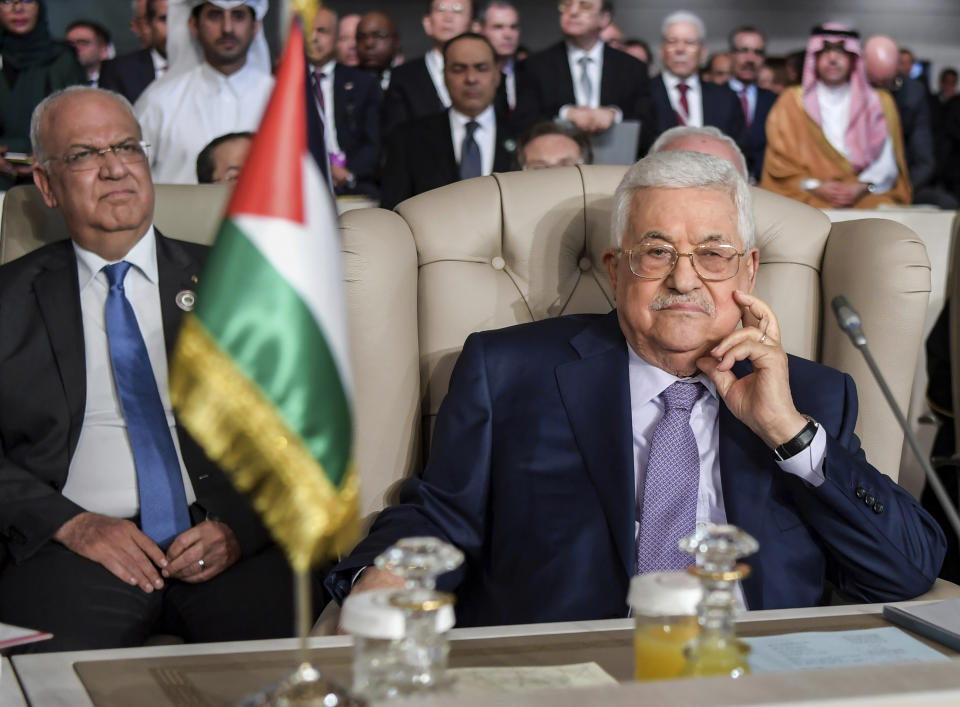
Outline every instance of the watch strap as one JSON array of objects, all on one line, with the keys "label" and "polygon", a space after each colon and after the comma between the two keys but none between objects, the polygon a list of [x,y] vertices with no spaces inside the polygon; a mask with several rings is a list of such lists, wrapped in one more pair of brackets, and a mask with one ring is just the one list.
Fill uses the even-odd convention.
[{"label": "watch strap", "polygon": [[816,435],[819,426],[817,422],[807,415],[807,423],[796,436],[775,448],[774,453],[778,461],[784,461],[794,456],[809,447]]}]

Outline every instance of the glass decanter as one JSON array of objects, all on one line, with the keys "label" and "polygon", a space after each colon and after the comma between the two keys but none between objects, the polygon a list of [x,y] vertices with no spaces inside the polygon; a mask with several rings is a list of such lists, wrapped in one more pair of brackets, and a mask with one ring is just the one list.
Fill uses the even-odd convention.
[{"label": "glass decanter", "polygon": [[400,681],[409,692],[429,691],[447,684],[446,671],[449,647],[446,633],[452,625],[452,613],[453,595],[435,590],[437,577],[460,566],[464,558],[463,553],[453,546],[434,537],[413,537],[400,540],[376,558],[375,566],[404,578],[405,587],[390,598],[390,604],[405,612],[404,635],[396,647]]},{"label": "glass decanter", "polygon": [[698,608],[699,634],[688,646],[684,676],[711,676],[724,675],[737,678],[750,672],[747,657],[750,648],[736,638],[734,622],[736,603],[734,592],[735,583],[749,575],[750,569],[746,564],[737,563],[737,559],[755,553],[759,547],[758,542],[750,535],[733,525],[714,525],[698,531],[680,541],[679,548],[696,556],[696,563],[689,571],[701,579],[704,594]]}]

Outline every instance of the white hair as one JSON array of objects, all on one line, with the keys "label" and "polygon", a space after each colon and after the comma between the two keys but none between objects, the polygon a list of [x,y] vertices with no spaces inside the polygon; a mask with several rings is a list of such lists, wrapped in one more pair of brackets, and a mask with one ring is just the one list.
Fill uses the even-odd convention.
[{"label": "white hair", "polygon": [[[753,212],[752,196],[748,185],[730,161],[702,153],[682,150],[671,150],[649,155],[636,163],[629,169],[615,191],[611,223],[611,235],[614,246],[620,246],[631,225],[633,196],[642,189],[712,189],[729,195],[737,212],[737,225],[743,248],[749,250],[755,247],[755,226]],[[691,200],[688,208],[697,209],[696,200]]]},{"label": "white hair", "polygon": [[746,179],[748,178],[748,170],[745,157],[736,142],[730,137],[714,126],[705,126],[701,127],[691,126],[675,126],[663,132],[652,145],[648,154],[659,153],[672,144],[683,139],[697,137],[719,141],[727,145],[738,158],[738,167],[742,176]]},{"label": "white hair", "polygon": [[661,38],[665,37],[669,27],[675,23],[684,22],[693,24],[697,27],[699,35],[699,41],[704,44],[706,40],[706,28],[702,19],[694,13],[684,10],[680,10],[669,14],[663,21],[661,28]]},{"label": "white hair", "polygon": [[108,90],[85,85],[73,85],[54,92],[42,100],[33,111],[30,122],[30,139],[34,156],[38,164],[42,164],[48,161],[50,157],[43,141],[43,129],[47,113],[58,103],[65,98],[74,94],[91,93],[110,97],[122,106],[129,114],[134,122],[139,126],[133,107],[127,98],[118,93]]}]

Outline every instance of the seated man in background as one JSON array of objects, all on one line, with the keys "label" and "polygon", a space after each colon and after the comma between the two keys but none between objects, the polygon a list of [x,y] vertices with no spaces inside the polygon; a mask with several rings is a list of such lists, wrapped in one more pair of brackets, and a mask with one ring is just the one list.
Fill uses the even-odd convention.
[{"label": "seated man in background", "polygon": [[436,422],[431,452],[422,475],[406,481],[397,504],[381,512],[367,536],[327,577],[327,586],[338,600],[352,591],[402,584],[398,577],[371,567],[374,557],[401,537],[431,535],[452,543],[465,552],[465,565],[440,579],[441,589],[456,589],[459,626],[625,617],[628,582],[636,572],[685,569],[693,559],[677,549],[678,540],[709,524],[732,522],[759,540],[759,551],[747,559],[753,571],[742,583],[742,599],[749,610],[809,606],[821,602],[828,581],[847,597],[867,602],[911,598],[931,587],[944,557],[944,532],[908,493],[868,463],[854,431],[857,415],[856,387],[848,375],[784,353],[779,324],[770,306],[752,295],[758,264],[750,188],[730,162],[690,151],[667,151],[645,157],[628,171],[613,197],[611,246],[603,256],[618,308],[610,313],[553,318],[467,337]]},{"label": "seated man in background", "polygon": [[67,27],[65,34],[66,41],[75,51],[78,61],[86,73],[88,84],[92,86],[98,85],[102,63],[109,58],[111,49],[111,41],[109,31],[99,23],[89,20],[81,19],[73,22]]},{"label": "seated man in background", "polygon": [[173,633],[189,641],[219,641],[288,636],[293,630],[291,571],[248,502],[175,421],[167,388],[167,362],[184,310],[190,310],[206,247],[166,238],[153,226],[154,192],[140,129],[129,105],[119,94],[80,86],[50,95],[34,111],[31,128],[35,156],[34,177],[47,205],[61,210],[69,237],[0,267],[0,410],[4,410],[0,427],[0,621],[52,632],[54,639],[30,645],[27,650],[54,651],[136,646],[155,633]]},{"label": "seated man in background", "polygon": [[821,208],[873,208],[880,204],[910,204],[912,196],[899,118],[893,99],[886,91],[877,91],[869,85],[862,60],[858,33],[844,26],[831,23],[815,28],[808,42],[801,85],[784,91],[767,118],[767,145],[761,182],[762,187]]},{"label": "seated man in background", "polygon": [[203,148],[197,158],[197,180],[199,184],[224,184],[235,183],[238,179],[251,147],[254,133],[250,132],[237,132],[220,136],[216,138]]},{"label": "seated man in background", "polygon": [[168,0],[147,0],[144,21],[147,27],[148,46],[103,63],[98,86],[120,93],[133,103],[137,100],[148,85],[165,75],[168,69],[166,54],[167,24],[167,10]]},{"label": "seated man in background", "polygon": [[864,62],[868,80],[874,88],[889,91],[894,98],[902,129],[905,153],[913,196],[912,202],[916,204],[929,204],[948,209],[957,209],[958,201],[944,190],[933,184],[936,168],[933,133],[930,115],[930,97],[921,81],[897,74],[898,54],[898,44],[889,36],[875,35],[868,38],[864,44]]},{"label": "seated man in background", "polygon": [[521,140],[517,153],[519,170],[530,170],[584,164],[592,164],[593,156],[588,135],[574,126],[551,121],[546,121],[537,124],[525,133]]},{"label": "seated man in background", "polygon": [[707,59],[706,68],[701,74],[701,79],[719,85],[726,85],[731,77],[732,64],[731,55],[724,52],[711,54]]},{"label": "seated man in background", "polygon": [[422,118],[412,119],[398,126],[387,138],[384,145],[381,207],[389,208],[414,195],[461,180],[509,170],[511,162],[505,129],[496,116],[493,104],[501,78],[493,47],[483,35],[468,32],[453,38],[444,47],[444,77],[452,104],[450,109]]}]

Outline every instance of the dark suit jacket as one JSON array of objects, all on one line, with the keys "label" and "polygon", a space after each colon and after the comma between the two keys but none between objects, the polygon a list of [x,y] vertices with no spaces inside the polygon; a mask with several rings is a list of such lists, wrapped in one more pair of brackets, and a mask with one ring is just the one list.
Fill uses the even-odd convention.
[{"label": "dark suit jacket", "polygon": [[[339,600],[349,589],[353,574],[399,537],[435,534],[464,550],[465,567],[442,578],[441,588],[456,588],[459,626],[625,617],[628,583],[635,570],[635,490],[627,348],[615,313],[555,318],[468,337],[436,422],[432,451],[423,475],[405,483],[400,504],[382,511],[365,540],[328,576],[328,586]],[[828,433],[824,483],[817,488],[777,468],[772,451],[721,403],[719,415],[719,460],[726,517],[759,540],[759,552],[746,559],[754,571],[742,585],[751,610],[817,605],[828,579],[845,595],[864,601],[884,601],[914,596],[930,588],[944,556],[944,533],[909,494],[868,464],[853,432],[857,414],[855,387],[849,376],[801,359],[790,358],[791,387],[798,409],[816,418]]]},{"label": "dark suit jacket", "polygon": [[903,134],[904,144],[911,185],[915,191],[931,182],[936,169],[936,159],[934,153],[934,145],[929,106],[929,96],[924,86],[917,80],[898,76],[892,93],[899,115]]},{"label": "dark suit jacket", "polygon": [[[391,209],[400,202],[410,197],[460,180],[458,163],[456,162],[448,112],[443,111],[427,117],[409,121],[397,127],[385,140],[381,177],[382,188],[381,207]],[[493,171],[498,172],[509,171],[511,167],[511,154],[508,150],[508,134],[502,124],[498,122]]]},{"label": "dark suit jacket", "polygon": [[385,138],[395,127],[414,118],[424,117],[446,110],[428,71],[424,57],[420,57],[396,67],[392,70],[390,84],[384,96],[382,108],[382,134]]},{"label": "dark suit jacket", "polygon": [[[83,331],[76,260],[70,240],[50,244],[0,268],[0,557],[6,552],[18,563],[30,557],[69,519],[84,510],[61,494],[80,434],[85,409],[86,379]],[[267,534],[248,502],[238,494],[223,473],[208,459],[181,426],[177,426],[181,451],[201,508],[231,527],[246,557],[270,542]],[[204,247],[165,238],[157,233],[157,248],[160,296],[165,343],[170,356],[183,313],[175,304],[178,291],[196,288],[193,277],[197,275],[208,250]]]},{"label": "dark suit jacket", "polygon": [[[540,120],[550,120],[556,117],[561,107],[576,104],[573,80],[570,70],[566,43],[562,41],[529,57],[523,64],[523,78],[518,83],[518,100],[514,118],[518,132],[527,129]],[[604,106],[616,106],[622,111],[624,120],[640,120],[642,137],[649,131],[650,111],[649,79],[646,64],[630,55],[604,45],[600,92],[600,104]]]},{"label": "dark suit jacket", "polygon": [[754,117],[747,130],[745,155],[747,159],[749,172],[758,183],[762,173],[763,158],[766,148],[766,137],[765,124],[768,115],[778,95],[769,90],[758,87],[756,105],[754,113]]},{"label": "dark suit jacket", "polygon": [[[704,125],[714,126],[735,140],[745,152],[750,151],[746,141],[745,121],[739,98],[729,87],[701,81],[702,111]],[[662,76],[657,75],[652,81],[652,94],[655,118],[655,133],[652,138],[650,144],[666,130],[679,124],[676,114],[670,102]]]},{"label": "dark suit jacket", "polygon": [[135,103],[137,99],[143,91],[156,77],[155,70],[149,49],[141,49],[115,58],[107,61],[102,64],[98,83],[99,87],[117,92],[125,96],[131,103]]},{"label": "dark suit jacket", "polygon": [[376,199],[379,195],[379,188],[377,178],[380,154],[380,140],[379,125],[381,92],[377,81],[368,73],[353,67],[336,64],[334,71],[334,117],[338,144],[346,156],[348,169],[357,178],[357,186],[352,189],[345,187],[336,190],[338,194],[366,194]]}]

